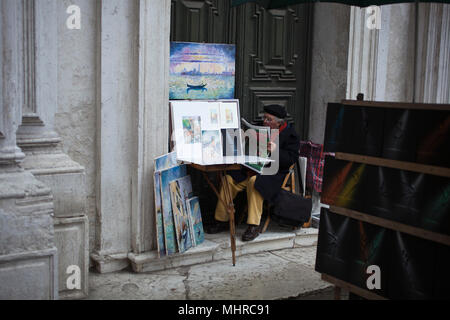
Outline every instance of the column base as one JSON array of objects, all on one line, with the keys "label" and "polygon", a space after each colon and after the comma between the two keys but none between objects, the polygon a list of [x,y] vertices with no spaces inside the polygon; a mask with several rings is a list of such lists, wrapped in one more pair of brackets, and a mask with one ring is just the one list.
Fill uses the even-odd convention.
[{"label": "column base", "polygon": [[51,190],[30,173],[19,169],[13,172],[4,172],[2,167],[0,173],[0,284],[0,300],[5,299],[58,299],[58,280],[57,251],[54,246],[53,211],[53,204]]},{"label": "column base", "polygon": [[2,284],[0,288],[0,300],[58,300],[57,262],[57,252],[56,248],[43,250],[26,252],[18,254],[6,255],[0,256],[0,283]]},{"label": "column base", "polygon": [[39,180],[45,183],[52,190],[55,208],[54,209],[55,217],[61,218],[79,216],[83,215],[85,211],[86,201],[85,172],[84,168],[74,161],[66,154],[61,152],[47,153],[30,153],[26,152],[26,156],[21,165],[25,169],[29,171]]},{"label": "column base", "polygon": [[[89,249],[88,220],[87,216],[83,215],[79,217],[69,218],[54,218],[55,239],[55,243],[58,250],[59,289],[59,298],[63,300],[74,299],[82,299],[88,297],[89,281]],[[79,281],[75,278],[78,274],[80,276]]]},{"label": "column base", "polygon": [[128,259],[128,253],[106,254],[96,253],[92,253],[90,256],[94,263],[95,270],[100,273],[108,273],[122,270],[130,266],[130,262]]}]

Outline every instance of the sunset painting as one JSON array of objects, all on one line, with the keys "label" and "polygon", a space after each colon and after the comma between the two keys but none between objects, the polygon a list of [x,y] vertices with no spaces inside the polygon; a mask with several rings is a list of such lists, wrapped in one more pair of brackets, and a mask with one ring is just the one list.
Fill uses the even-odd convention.
[{"label": "sunset painting", "polygon": [[177,42],[171,42],[170,51],[169,99],[234,99],[235,75],[235,45]]}]

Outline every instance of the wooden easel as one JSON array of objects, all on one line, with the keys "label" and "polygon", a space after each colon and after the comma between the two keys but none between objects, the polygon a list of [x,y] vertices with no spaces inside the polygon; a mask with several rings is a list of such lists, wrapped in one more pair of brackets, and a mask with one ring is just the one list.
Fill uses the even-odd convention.
[{"label": "wooden easel", "polygon": [[[234,267],[236,263],[235,251],[236,251],[235,219],[235,210],[230,188],[228,181],[225,176],[227,170],[239,170],[242,166],[238,164],[201,165],[191,163],[190,166],[202,172],[204,178],[215,193],[226,209],[229,215],[230,233],[230,244],[232,255],[232,262]],[[210,180],[207,174],[209,172],[216,172],[219,174],[222,186],[224,186],[224,198],[221,197],[217,189],[214,185]]]}]

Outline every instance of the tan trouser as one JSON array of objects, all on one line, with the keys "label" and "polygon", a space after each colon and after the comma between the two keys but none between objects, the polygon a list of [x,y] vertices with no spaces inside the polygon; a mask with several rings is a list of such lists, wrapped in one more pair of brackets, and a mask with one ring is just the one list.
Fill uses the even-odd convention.
[{"label": "tan trouser", "polygon": [[[247,188],[248,214],[247,224],[259,225],[262,213],[264,199],[260,194],[254,187],[255,181],[257,176],[250,177],[239,183],[237,183],[233,180],[231,176],[227,175],[225,177],[228,181],[231,190],[231,195],[234,200],[237,194]],[[225,222],[229,220],[228,214],[221,200],[219,200],[216,207],[215,215],[215,219],[219,221]],[[224,200],[224,186],[222,185],[220,192],[220,197]]]}]

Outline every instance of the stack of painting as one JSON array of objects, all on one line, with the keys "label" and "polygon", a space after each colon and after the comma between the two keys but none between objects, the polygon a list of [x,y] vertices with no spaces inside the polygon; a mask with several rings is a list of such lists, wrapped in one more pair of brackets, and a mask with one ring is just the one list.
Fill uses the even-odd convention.
[{"label": "stack of painting", "polygon": [[172,116],[172,126],[174,133],[175,148],[178,160],[186,161],[201,164],[215,164],[222,163],[224,158],[224,147],[223,136],[226,130],[232,130],[233,134],[237,129],[237,134],[240,135],[239,107],[238,100],[229,99],[227,100],[205,101],[192,101],[182,100],[170,101]]},{"label": "stack of painting", "polygon": [[204,238],[200,207],[198,201],[198,197],[193,196],[191,180],[189,175],[187,175],[186,165],[178,163],[175,151],[155,159],[154,190],[156,221],[157,247],[158,257],[172,255],[178,252],[182,253],[190,248],[198,245],[203,242]]}]

